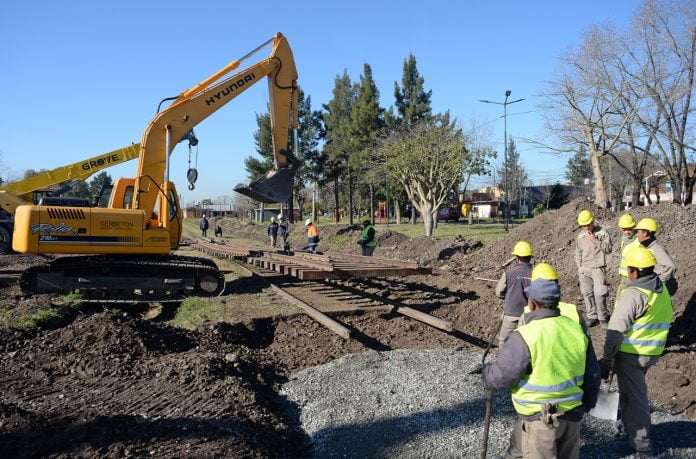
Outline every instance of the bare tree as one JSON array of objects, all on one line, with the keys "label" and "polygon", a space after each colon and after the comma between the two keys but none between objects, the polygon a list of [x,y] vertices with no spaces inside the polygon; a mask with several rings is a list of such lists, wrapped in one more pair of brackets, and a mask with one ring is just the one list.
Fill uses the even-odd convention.
[{"label": "bare tree", "polygon": [[[560,76],[551,81],[546,96],[548,112],[547,119],[547,128],[558,137],[560,141],[566,145],[584,146],[588,150],[594,178],[594,192],[596,205],[606,207],[608,203],[600,161],[601,157],[611,152],[617,145],[627,125],[634,118],[635,103],[622,97],[627,85],[610,64],[611,55],[608,51],[607,40],[609,36],[597,27],[593,27],[586,32],[582,42],[578,49],[569,51],[564,57]],[[610,85],[606,84],[609,75],[619,78]],[[568,151],[562,149],[556,151]]]},{"label": "bare tree", "polygon": [[641,123],[653,140],[662,166],[672,182],[674,191],[674,202],[691,203],[693,190],[696,178],[692,167],[694,147],[689,144],[693,141],[693,122],[689,120],[693,110],[692,101],[696,63],[696,4],[688,1],[666,0],[647,0],[634,19],[631,29],[631,40],[637,44],[628,54],[628,58],[635,69],[634,77],[640,82],[642,95],[652,103],[639,113]]}]

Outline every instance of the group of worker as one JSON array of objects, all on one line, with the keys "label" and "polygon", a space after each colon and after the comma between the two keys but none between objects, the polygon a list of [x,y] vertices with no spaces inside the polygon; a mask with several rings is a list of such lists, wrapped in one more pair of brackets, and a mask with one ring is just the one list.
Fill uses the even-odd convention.
[{"label": "group of worker", "polygon": [[[620,421],[617,425],[639,457],[650,457],[652,453],[650,413],[645,373],[658,359],[665,347],[673,313],[671,295],[676,291],[675,264],[663,246],[654,239],[659,226],[654,219],[645,218],[636,223],[630,214],[623,215],[618,222],[622,235],[618,270],[621,278],[613,311],[607,309],[608,288],[606,255],[612,251],[611,238],[606,230],[597,224],[589,211],[583,210],[576,219],[580,230],[576,240],[574,256],[585,307],[584,317],[573,304],[562,302],[558,274],[553,266],[543,262],[532,267],[533,249],[529,243],[520,240],[513,248],[516,263],[502,275],[496,287],[496,294],[505,301],[499,337],[500,348],[496,361],[483,367],[483,379],[489,389],[511,388],[513,405],[518,415],[507,453],[507,457],[579,458],[579,435],[581,418],[597,404],[601,379],[610,382],[614,374],[618,380]],[[606,330],[602,359],[597,360],[588,329],[598,325]]]},{"label": "group of worker", "polygon": [[[267,234],[270,240],[270,243],[273,248],[277,247],[278,238],[280,238],[282,247],[284,251],[289,251],[289,225],[283,214],[278,214],[278,221],[275,217],[271,217],[271,221],[267,228]],[[369,217],[364,217],[362,221],[363,229],[361,236],[356,243],[362,247],[362,256],[372,256],[376,247],[376,233]],[[320,241],[318,229],[311,219],[306,219],[305,223],[307,238],[307,247],[304,248],[311,253],[316,253],[318,245]]]}]

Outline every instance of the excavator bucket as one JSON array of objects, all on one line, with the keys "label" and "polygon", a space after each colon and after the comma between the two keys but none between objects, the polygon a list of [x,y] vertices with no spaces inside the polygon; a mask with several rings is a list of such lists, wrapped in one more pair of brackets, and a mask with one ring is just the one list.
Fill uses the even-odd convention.
[{"label": "excavator bucket", "polygon": [[270,171],[270,172],[246,185],[242,184],[237,185],[234,190],[255,200],[265,203],[278,203],[285,202],[291,197],[293,182],[293,172],[288,167]]}]

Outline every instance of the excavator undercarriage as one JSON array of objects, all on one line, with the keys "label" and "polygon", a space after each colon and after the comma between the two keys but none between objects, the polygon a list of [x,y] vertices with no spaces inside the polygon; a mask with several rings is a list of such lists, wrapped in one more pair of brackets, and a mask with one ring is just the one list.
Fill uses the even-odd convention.
[{"label": "excavator undercarriage", "polygon": [[190,295],[205,296],[218,296],[224,291],[225,279],[213,261],[205,258],[165,255],[157,257],[146,256],[96,255],[87,256],[67,256],[59,257],[47,264],[31,267],[23,272],[19,281],[21,289],[26,292],[37,293],[80,293],[85,300],[93,302],[177,302]]}]

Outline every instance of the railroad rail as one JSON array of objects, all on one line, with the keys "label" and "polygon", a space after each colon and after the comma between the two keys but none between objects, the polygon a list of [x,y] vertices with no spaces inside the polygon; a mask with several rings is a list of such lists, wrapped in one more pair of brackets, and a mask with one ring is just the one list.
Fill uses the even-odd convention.
[{"label": "railroad rail", "polygon": [[[212,241],[199,239],[194,245],[195,248],[210,255],[231,260],[237,263],[250,274],[261,278],[279,295],[299,307],[308,315],[344,339],[352,338],[352,331],[339,322],[330,317],[327,313],[348,311],[333,309],[325,304],[315,307],[292,294],[290,289],[277,280],[279,275],[292,277],[305,281],[314,281],[327,288],[330,292],[324,292],[323,299],[347,294],[331,281],[352,278],[394,277],[418,274],[429,274],[431,269],[418,266],[416,261],[393,260],[375,257],[365,257],[347,254],[315,254],[303,252],[293,252],[289,254],[260,247],[235,243],[218,244]],[[454,329],[452,322],[388,300],[369,299],[367,295],[362,295],[356,300],[361,301],[367,300],[371,304],[353,308],[349,310],[384,310],[403,315],[422,322],[445,332],[450,333],[476,345],[481,345],[480,341]]]},{"label": "railroad rail", "polygon": [[367,257],[340,253],[336,254],[332,253],[317,254],[302,252],[285,252],[243,244],[231,243],[220,244],[200,239],[195,244],[196,248],[204,253],[221,258],[237,260],[244,260],[249,264],[303,280],[318,280],[383,277],[396,277],[427,274],[432,272],[431,268],[421,267],[414,261],[394,260],[376,257]]}]

